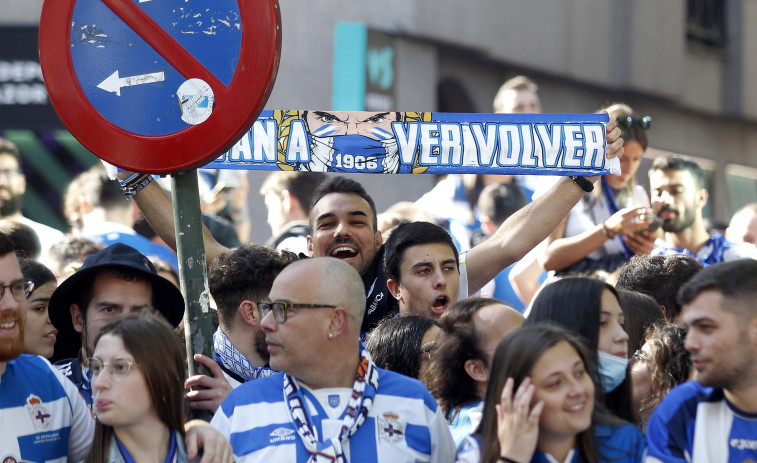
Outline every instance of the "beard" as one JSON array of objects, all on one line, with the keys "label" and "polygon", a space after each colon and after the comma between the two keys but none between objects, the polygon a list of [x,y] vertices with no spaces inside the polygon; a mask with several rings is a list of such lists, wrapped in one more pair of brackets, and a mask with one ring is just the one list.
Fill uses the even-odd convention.
[{"label": "beard", "polygon": [[12,337],[0,337],[0,362],[6,362],[15,359],[22,353],[24,344],[24,320],[17,312],[11,315],[0,319],[0,323],[5,323],[16,320],[17,324],[17,328],[18,332]]},{"label": "beard", "polygon": [[0,217],[7,217],[17,213],[21,210],[22,204],[22,195],[14,195],[7,200],[0,200]]},{"label": "beard", "polygon": [[667,210],[675,213],[674,218],[664,220],[661,227],[665,232],[674,233],[678,233],[690,227],[694,222],[696,215],[696,206],[692,204],[686,206],[681,210],[676,210],[668,208],[664,208],[660,210],[660,213]]},{"label": "beard", "polygon": [[265,335],[261,330],[255,335],[254,342],[254,346],[255,351],[267,365],[270,359],[270,355],[267,349],[267,345],[265,339]]}]

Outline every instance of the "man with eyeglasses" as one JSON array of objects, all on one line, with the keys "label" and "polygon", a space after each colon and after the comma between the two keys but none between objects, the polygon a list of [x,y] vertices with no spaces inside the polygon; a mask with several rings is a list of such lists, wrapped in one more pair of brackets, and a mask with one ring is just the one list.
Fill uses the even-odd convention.
[{"label": "man with eyeglasses", "polygon": [[184,315],[184,300],[180,291],[173,283],[158,275],[153,265],[147,257],[127,245],[117,243],[87,257],[80,269],[60,284],[50,297],[49,316],[58,333],[53,360],[64,375],[76,385],[88,404],[92,405],[91,376],[87,360],[93,353],[93,343],[100,328],[113,317],[122,313],[161,313],[173,327],[178,326]]},{"label": "man with eyeglasses", "polygon": [[657,240],[651,255],[670,255],[681,254],[695,258],[707,266],[720,262],[747,257],[757,259],[757,247],[750,243],[736,243],[728,240],[718,233],[711,236],[705,227],[702,213],[708,199],[704,172],[698,164],[691,160],[676,156],[656,158],[649,171],[650,185],[650,197],[655,214],[663,220],[661,228],[664,232],[664,240]]},{"label": "man with eyeglasses", "polygon": [[0,219],[13,220],[31,227],[39,238],[41,246],[41,260],[46,259],[50,246],[59,241],[63,238],[63,232],[41,223],[36,222],[27,218],[22,215],[22,200],[26,187],[26,178],[21,169],[21,156],[18,147],[10,140],[0,137]]},{"label": "man with eyeglasses", "polygon": [[0,398],[0,458],[4,461],[67,461],[79,461],[84,459],[89,452],[94,432],[95,422],[86,404],[73,384],[67,380],[43,357],[22,354],[24,326],[26,311],[26,297],[31,288],[24,279],[11,242],[4,234],[0,235]]},{"label": "man with eyeglasses", "polygon": [[272,368],[281,372],[267,378],[245,383],[230,393],[210,423],[229,439],[239,461],[280,461],[295,462],[336,461],[419,461],[436,462],[453,461],[455,450],[446,422],[436,402],[420,382],[375,366],[358,338],[364,313],[365,295],[362,279],[353,267],[336,258],[322,257],[294,262],[285,268],[275,280],[270,292],[270,300],[259,304]]}]

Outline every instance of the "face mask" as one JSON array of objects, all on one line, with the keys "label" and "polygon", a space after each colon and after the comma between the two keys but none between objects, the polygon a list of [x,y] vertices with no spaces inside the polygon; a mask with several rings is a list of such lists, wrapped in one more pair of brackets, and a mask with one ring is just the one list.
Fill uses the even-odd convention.
[{"label": "face mask", "polygon": [[625,378],[629,359],[620,357],[603,352],[598,352],[599,358],[599,372],[604,393],[609,393],[618,387]]}]

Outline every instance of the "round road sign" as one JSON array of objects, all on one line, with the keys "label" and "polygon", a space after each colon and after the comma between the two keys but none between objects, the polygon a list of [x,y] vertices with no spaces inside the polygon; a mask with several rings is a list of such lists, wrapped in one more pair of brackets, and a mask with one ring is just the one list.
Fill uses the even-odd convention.
[{"label": "round road sign", "polygon": [[281,43],[280,11],[277,0],[57,0],[44,2],[40,25],[40,58],[44,79],[52,103],[65,125],[83,145],[103,160],[131,171],[165,174],[184,170],[204,164],[230,148],[250,127],[265,104],[273,86],[279,62]]}]

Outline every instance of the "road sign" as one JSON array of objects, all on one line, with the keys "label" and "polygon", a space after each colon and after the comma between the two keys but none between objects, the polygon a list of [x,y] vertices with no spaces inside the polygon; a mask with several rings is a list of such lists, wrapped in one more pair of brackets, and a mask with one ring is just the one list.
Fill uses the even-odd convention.
[{"label": "road sign", "polygon": [[281,44],[280,6],[275,0],[56,0],[44,2],[40,25],[40,58],[43,74],[50,98],[62,121],[81,143],[100,158],[127,170],[165,174],[184,170],[203,164],[228,149],[250,128],[270,94],[278,67]]}]

